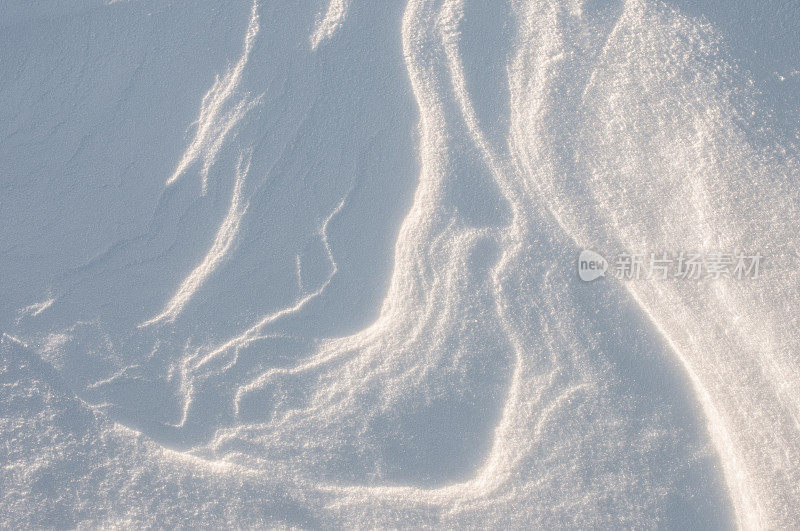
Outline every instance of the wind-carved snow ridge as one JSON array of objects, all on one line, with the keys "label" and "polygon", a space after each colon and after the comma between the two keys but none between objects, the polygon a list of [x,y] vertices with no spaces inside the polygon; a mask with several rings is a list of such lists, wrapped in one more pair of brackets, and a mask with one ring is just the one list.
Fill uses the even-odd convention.
[{"label": "wind-carved snow ridge", "polygon": [[[525,260],[527,229],[522,217],[525,199],[481,133],[463,82],[463,72],[456,50],[462,2],[446,2],[438,13],[430,2],[414,1],[408,3],[403,22],[403,47],[412,86],[420,108],[420,132],[421,170],[414,203],[400,230],[391,285],[376,323],[354,336],[325,341],[317,353],[295,367],[271,369],[237,390],[236,415],[241,421],[245,402],[286,379],[308,377],[315,385],[310,407],[297,409],[289,405],[266,425],[243,425],[219,431],[212,447],[219,454],[242,438],[275,450],[304,434],[338,442],[337,423],[348,425],[364,415],[361,404],[378,401],[383,409],[399,402],[436,367],[481,354],[448,345],[449,337],[469,323],[485,346],[498,342],[498,350],[489,350],[496,364],[509,355],[508,389],[499,397],[494,392],[484,400],[500,399],[498,423],[489,433],[489,448],[468,478],[432,488],[420,486],[345,486],[322,482],[320,489],[342,496],[340,503],[357,505],[378,500],[400,506],[436,504],[447,508],[456,504],[491,503],[511,495],[496,492],[506,487],[516,464],[537,443],[535,436],[552,423],[552,414],[594,392],[597,384],[577,378],[573,382],[560,383],[558,376],[564,367],[551,366],[542,373],[537,361],[551,359],[553,350],[570,357],[570,345],[557,345],[566,333],[575,344],[580,342],[570,324],[539,335],[525,323],[514,323],[508,294],[518,290],[508,280]],[[454,152],[446,140],[453,136],[473,141],[514,214],[511,225],[480,229],[470,228],[454,213],[452,220],[440,215],[446,205],[442,190],[459,177],[447,168]],[[472,271],[471,256],[479,244],[502,243],[502,255],[486,281]],[[425,59],[433,54],[444,59],[445,71],[434,67]],[[549,304],[538,309],[543,320],[555,311]],[[370,389],[375,385],[386,391],[373,398]],[[507,340],[510,353],[502,346]]]},{"label": "wind-carved snow ridge", "polygon": [[338,268],[328,241],[327,229],[330,221],[344,208],[349,192],[324,220],[317,232],[325,248],[330,265],[330,269],[326,278],[317,289],[303,296],[292,306],[267,315],[241,334],[231,339],[201,358],[195,367],[200,367],[221,353],[232,348],[240,348],[250,343],[260,332],[265,326],[282,317],[296,312],[301,309],[312,300],[320,295],[327,287],[338,271]]},{"label": "wind-carved snow ridge", "polygon": [[18,309],[17,312],[18,316],[15,321],[18,325],[25,317],[36,317],[49,308],[50,308],[55,301],[55,297],[51,297],[39,303],[34,303],[26,307]]},{"label": "wind-carved snow ridge", "polygon": [[212,245],[208,252],[199,265],[184,279],[176,292],[166,305],[162,312],[139,325],[140,328],[163,322],[173,322],[178,316],[192,297],[225,258],[238,233],[241,220],[247,210],[249,202],[242,200],[242,189],[249,171],[252,152],[249,152],[245,161],[245,154],[241,153],[237,162],[236,173],[229,209],[218,230]]},{"label": "wind-carved snow ridge", "polygon": [[310,38],[311,51],[316,50],[320,44],[334,35],[342,25],[346,17],[349,8],[350,0],[330,0],[326,11],[323,16],[318,17],[315,27],[315,29]]},{"label": "wind-carved snow ridge", "polygon": [[[739,525],[744,528],[790,528],[798,517],[797,501],[800,497],[800,394],[797,383],[800,379],[800,332],[788,322],[782,307],[793,306],[798,296],[797,267],[781,261],[782,253],[799,245],[791,220],[798,219],[796,186],[783,185],[800,177],[796,148],[787,145],[754,146],[741,124],[751,120],[734,107],[733,87],[745,85],[732,69],[714,55],[717,45],[709,31],[676,13],[662,13],[644,1],[630,0],[603,46],[586,46],[574,28],[580,24],[554,6],[546,8],[534,2],[520,2],[521,38],[533,44],[518,51],[511,68],[512,145],[519,168],[549,201],[549,208],[561,226],[582,248],[613,245],[616,249],[648,251],[694,249],[708,253],[748,248],[752,252],[768,249],[775,253],[774,273],[756,282],[674,283],[656,281],[624,285],[667,342],[692,383],[720,459]],[[569,83],[582,88],[581,103],[574,114],[564,112],[558,90]],[[567,138],[575,152],[572,166],[566,166],[558,155]],[[568,171],[582,187],[572,188],[560,177]],[[550,18],[547,30],[523,21]],[[780,182],[762,186],[765,175]],[[596,51],[588,58],[582,48]],[[584,79],[575,85],[576,72]]]},{"label": "wind-carved snow ridge", "polygon": [[[318,231],[319,236],[325,248],[330,265],[330,269],[326,278],[317,289],[309,293],[301,293],[301,297],[294,305],[266,315],[256,323],[242,333],[209,351],[201,349],[194,354],[188,356],[180,363],[180,371],[184,401],[183,413],[180,423],[175,426],[179,428],[185,425],[193,402],[194,389],[193,382],[194,374],[213,361],[223,359],[223,367],[219,372],[224,372],[236,362],[238,350],[263,337],[262,332],[270,324],[282,318],[297,312],[304,308],[308,303],[323,293],[338,272],[338,268],[328,241],[328,225],[343,208],[350,193],[349,191],[323,221]],[[302,286],[300,274],[300,261],[298,256],[297,265],[298,284]]]},{"label": "wind-carved snow ridge", "polygon": [[297,279],[298,290],[301,294],[305,291],[302,274],[302,262],[301,258],[299,254],[296,255],[295,265],[296,281]]},{"label": "wind-carved snow ridge", "polygon": [[259,19],[259,3],[254,0],[248,25],[245,35],[243,52],[236,64],[230,67],[222,78],[217,76],[213,85],[203,98],[199,116],[195,123],[195,134],[174,171],[166,181],[166,186],[170,186],[180,178],[195,161],[202,158],[201,175],[202,194],[206,195],[208,175],[227,136],[240,120],[260,101],[260,97],[250,99],[248,94],[231,106],[231,101],[238,86],[260,28]]}]

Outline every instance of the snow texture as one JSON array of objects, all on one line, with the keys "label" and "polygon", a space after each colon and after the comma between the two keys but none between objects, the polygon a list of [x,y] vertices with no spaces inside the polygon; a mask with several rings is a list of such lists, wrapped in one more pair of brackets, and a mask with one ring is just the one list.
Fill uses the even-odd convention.
[{"label": "snow texture", "polygon": [[[0,525],[10,527],[491,527],[793,528],[800,523],[800,127],[800,3],[794,0],[503,0],[169,2],[161,0],[44,0],[0,3],[0,441]],[[759,251],[766,259],[759,279],[580,281],[575,260],[581,251]]]}]

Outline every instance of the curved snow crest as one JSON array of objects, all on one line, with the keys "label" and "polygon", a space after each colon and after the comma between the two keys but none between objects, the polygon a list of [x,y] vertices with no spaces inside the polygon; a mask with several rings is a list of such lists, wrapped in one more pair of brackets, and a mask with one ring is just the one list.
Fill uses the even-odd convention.
[{"label": "curved snow crest", "polygon": [[[526,261],[524,241],[532,239],[522,219],[526,198],[482,137],[464,86],[461,67],[455,57],[462,2],[448,1],[439,12],[429,1],[410,1],[403,19],[403,50],[412,85],[420,110],[420,180],[412,207],[402,226],[396,244],[396,259],[392,281],[377,322],[355,335],[326,341],[314,355],[295,367],[270,369],[236,390],[235,411],[240,422],[245,398],[280,385],[282,379],[307,377],[316,383],[310,407],[304,409],[290,408],[266,425],[245,424],[219,431],[211,447],[215,453],[225,452],[226,446],[251,438],[271,451],[310,432],[337,440],[336,425],[364,415],[360,403],[377,401],[379,410],[404,401],[402,396],[419,386],[436,367],[464,361],[480,355],[469,348],[455,348],[447,341],[472,322],[483,345],[499,344],[497,357],[510,359],[507,390],[484,398],[498,401],[499,421],[489,433],[488,449],[467,479],[432,488],[412,486],[401,487],[320,485],[320,489],[353,498],[429,504],[468,503],[495,498],[542,431],[553,421],[552,414],[597,391],[598,385],[578,375],[573,381],[558,382],[558,366],[543,370],[538,364],[557,353],[569,358],[571,346],[581,342],[570,325],[551,324],[556,329],[541,336],[526,323],[515,323],[508,295],[514,292],[515,273]],[[516,213],[512,224],[484,229],[470,228],[456,213],[449,218],[440,214],[447,206],[442,190],[459,178],[448,166],[454,155],[451,137],[474,143],[489,172]],[[472,253],[481,244],[501,243],[502,256],[486,277],[473,271]],[[433,67],[425,58],[435,54],[444,60],[444,70]],[[555,312],[547,305],[533,311],[544,321]],[[556,285],[547,284],[530,300],[537,300]],[[369,394],[370,385],[387,389],[376,398]],[[571,341],[568,345],[558,345],[566,334]],[[445,89],[454,86],[454,95]]]},{"label": "curved snow crest", "polygon": [[318,17],[314,31],[310,37],[310,43],[312,51],[316,50],[324,41],[332,37],[339,29],[342,25],[346,17],[349,8],[350,0],[330,0],[330,1],[324,16]]},{"label": "curved snow crest", "polygon": [[213,243],[207,254],[198,266],[185,278],[176,292],[160,314],[140,324],[140,328],[163,322],[173,322],[177,317],[195,293],[225,258],[238,233],[241,220],[248,208],[250,202],[242,201],[242,188],[249,172],[252,151],[244,161],[244,153],[240,154],[237,164],[235,181],[228,211],[218,230]]},{"label": "curved snow crest", "polygon": [[[796,232],[787,220],[797,220],[796,186],[780,191],[759,185],[766,174],[790,181],[800,175],[796,151],[780,146],[760,148],[748,141],[730,93],[738,77],[716,54],[713,33],[676,12],[664,13],[642,0],[628,0],[618,21],[602,46],[587,46],[570,31],[569,16],[556,7],[521,1],[518,8],[520,20],[549,19],[549,30],[521,23],[520,38],[535,44],[519,50],[511,67],[512,148],[519,168],[544,198],[561,227],[582,248],[612,244],[618,249],[697,249],[712,252],[746,245],[754,249],[796,249]],[[661,333],[686,372],[704,412],[707,429],[719,457],[739,525],[745,528],[791,527],[800,497],[800,437],[797,351],[800,337],[784,317],[783,308],[797,297],[797,272],[791,267],[766,281],[746,284],[716,283],[712,286],[661,283],[657,281],[625,284],[633,299]],[[569,113],[559,90],[573,83],[576,70],[584,76],[576,113]],[[582,66],[580,47],[594,51],[590,69]],[[574,151],[570,167],[561,158],[566,138]],[[566,172],[579,176],[579,188],[561,179]],[[768,229],[753,231],[752,223],[763,223]]]},{"label": "curved snow crest", "polygon": [[195,161],[202,158],[201,176],[202,194],[206,195],[208,174],[226,137],[236,124],[255,106],[260,102],[260,97],[250,99],[248,93],[230,108],[230,102],[237,88],[253,47],[254,42],[260,30],[258,1],[254,0],[247,29],[245,35],[243,52],[236,64],[229,68],[222,78],[217,76],[213,85],[203,98],[199,116],[194,123],[196,127],[194,137],[184,153],[175,170],[166,181],[166,186],[170,186],[180,178]]}]

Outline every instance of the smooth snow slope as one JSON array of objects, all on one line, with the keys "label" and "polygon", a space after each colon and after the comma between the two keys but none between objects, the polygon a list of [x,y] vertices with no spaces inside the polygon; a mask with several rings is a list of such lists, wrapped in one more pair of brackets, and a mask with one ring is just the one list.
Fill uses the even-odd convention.
[{"label": "smooth snow slope", "polygon": [[[11,2],[0,6],[0,205],[5,229],[0,237],[1,458],[0,522],[13,526],[139,525],[334,526],[539,526],[790,527],[800,521],[800,330],[798,326],[798,93],[800,52],[782,19],[800,21],[800,5],[767,1],[760,11],[723,2],[409,0],[408,4],[378,2],[187,2]],[[608,251],[759,250],[769,264],[757,281],[579,281],[575,259],[584,247]]]}]

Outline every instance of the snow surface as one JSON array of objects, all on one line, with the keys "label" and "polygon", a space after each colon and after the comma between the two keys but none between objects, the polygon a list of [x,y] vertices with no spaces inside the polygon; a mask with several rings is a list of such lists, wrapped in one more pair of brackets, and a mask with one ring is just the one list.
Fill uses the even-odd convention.
[{"label": "snow surface", "polygon": [[[0,4],[0,413],[0,526],[23,526],[569,527],[790,528],[800,523],[800,187],[800,36],[800,2],[793,0],[510,0],[226,2],[8,0]],[[577,254],[587,248],[608,251],[760,251],[768,262],[760,279],[709,282],[580,280],[575,271]]]}]

